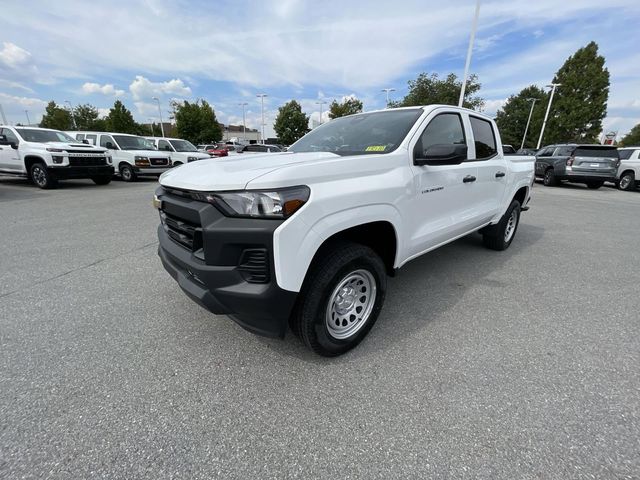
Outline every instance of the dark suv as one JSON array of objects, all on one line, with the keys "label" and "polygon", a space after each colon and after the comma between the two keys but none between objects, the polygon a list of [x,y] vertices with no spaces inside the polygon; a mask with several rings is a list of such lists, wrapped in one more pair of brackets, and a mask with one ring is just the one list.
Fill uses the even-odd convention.
[{"label": "dark suv", "polygon": [[557,186],[563,180],[576,183],[585,183],[589,189],[599,189],[605,181],[616,182],[617,169],[620,164],[618,151],[615,146],[591,144],[587,145],[571,144],[560,144],[545,147],[536,153],[535,176],[543,178],[544,186]]}]

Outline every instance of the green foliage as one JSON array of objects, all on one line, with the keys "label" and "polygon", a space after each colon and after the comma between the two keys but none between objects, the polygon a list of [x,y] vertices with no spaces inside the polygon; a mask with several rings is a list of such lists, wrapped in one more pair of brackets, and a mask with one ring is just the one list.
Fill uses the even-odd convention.
[{"label": "green foliage", "polygon": [[624,146],[636,146],[640,145],[640,124],[637,124],[632,128],[630,132],[621,139],[620,144]]},{"label": "green foliage", "polygon": [[[426,73],[421,73],[416,79],[408,81],[409,91],[402,101],[398,102],[390,102],[390,107],[398,107],[436,104],[457,105],[459,98],[462,84],[455,74],[451,73],[444,79],[440,79],[438,74],[434,73],[430,75]],[[484,99],[476,95],[482,86],[477,79],[477,74],[470,75],[466,85],[463,106],[469,108],[476,110],[481,110],[484,105]]]},{"label": "green foliage", "polygon": [[587,143],[596,142],[602,129],[602,121],[606,115],[610,81],[608,71],[604,66],[605,61],[604,57],[598,54],[598,45],[592,41],[585,47],[581,48],[568,58],[555,75],[553,82],[562,84],[557,89],[554,97],[548,122],[544,137],[544,144],[563,142],[574,142]]},{"label": "green foliage", "polygon": [[175,116],[177,132],[179,137],[187,140],[196,145],[199,144],[213,142],[221,140],[222,136],[222,130],[216,118],[213,108],[203,99],[193,103],[186,101],[184,103],[175,105]]},{"label": "green foliage", "polygon": [[278,137],[279,141],[286,145],[291,145],[303,136],[309,131],[308,127],[309,117],[303,113],[300,105],[296,100],[292,100],[279,108],[279,112],[274,123],[274,129]]},{"label": "green foliage", "polygon": [[140,134],[140,126],[135,121],[132,114],[124,105],[120,100],[116,100],[113,107],[110,109],[109,113],[105,119],[106,125],[106,130],[112,132],[134,134]]},{"label": "green foliage", "polygon": [[47,106],[44,114],[40,123],[40,127],[61,130],[70,130],[73,124],[70,112],[65,109],[58,106],[54,101],[50,101]]},{"label": "green foliage", "polygon": [[330,105],[329,116],[330,120],[336,118],[363,112],[363,104],[360,100],[352,96],[342,98],[344,99],[339,104],[335,99]]},{"label": "green foliage", "polygon": [[537,142],[549,96],[544,90],[534,85],[522,89],[517,95],[510,96],[502,108],[497,112],[495,120],[498,126],[503,144],[508,144],[513,145],[516,149],[520,148],[524,132],[531,109],[532,101],[528,100],[532,98],[537,100],[534,107],[524,146],[526,148],[535,148]]},{"label": "green foliage", "polygon": [[100,131],[95,126],[100,124],[98,117],[99,115],[97,108],[89,104],[82,105],[78,105],[73,111],[73,118],[75,121],[76,130],[93,130]]}]

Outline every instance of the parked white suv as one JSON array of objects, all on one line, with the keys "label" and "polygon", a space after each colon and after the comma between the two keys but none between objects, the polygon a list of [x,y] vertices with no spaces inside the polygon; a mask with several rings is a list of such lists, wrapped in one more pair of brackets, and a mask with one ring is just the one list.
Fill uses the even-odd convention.
[{"label": "parked white suv", "polygon": [[28,177],[34,184],[43,189],[54,188],[57,184],[58,180],[90,178],[98,185],[105,185],[110,182],[114,171],[110,154],[104,149],[78,142],[63,132],[50,129],[27,127],[0,126],[0,173]]},{"label": "parked white suv", "polygon": [[640,147],[625,147],[618,150],[621,162],[618,169],[617,178],[618,187],[622,190],[631,191],[636,189],[636,187],[640,186]]},{"label": "parked white suv", "polygon": [[173,165],[176,166],[199,160],[208,159],[212,158],[209,154],[201,152],[191,143],[189,141],[181,139],[164,137],[144,137],[148,140],[160,151],[168,153],[170,155]]},{"label": "parked white suv", "polygon": [[159,152],[152,143],[142,137],[128,134],[100,132],[67,132],[79,141],[84,141],[107,149],[111,152],[115,173],[120,175],[123,180],[128,182],[135,181],[138,176],[159,176],[172,167],[170,156],[165,152]]},{"label": "parked white suv", "polygon": [[[357,345],[372,327],[383,306],[388,277],[408,261],[463,236],[479,230],[488,249],[505,250],[513,241],[522,211],[527,209],[534,177],[534,156],[503,155],[500,133],[492,119],[477,112],[450,106],[435,105],[384,110],[338,118],[319,126],[282,153],[248,155],[189,164],[162,175],[153,203],[160,210],[159,255],[164,266],[190,298],[215,314],[228,314],[244,328],[263,335],[284,336],[288,324],[306,345],[321,355],[336,356]],[[424,294],[419,285],[415,293]]]}]

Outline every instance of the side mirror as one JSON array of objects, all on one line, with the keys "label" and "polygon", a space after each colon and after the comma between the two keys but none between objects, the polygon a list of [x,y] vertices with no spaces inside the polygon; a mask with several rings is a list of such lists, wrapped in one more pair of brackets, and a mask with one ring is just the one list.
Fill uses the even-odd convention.
[{"label": "side mirror", "polygon": [[0,135],[0,145],[4,145],[6,146],[10,145],[10,143],[7,139],[6,135]]},{"label": "side mirror", "polygon": [[429,146],[419,158],[417,154],[414,157],[414,165],[429,165],[433,166],[444,165],[458,165],[467,159],[468,146],[461,144],[436,144]]},{"label": "side mirror", "polygon": [[88,144],[90,144],[88,140],[87,139],[83,139],[82,142],[84,144],[90,145]]},{"label": "side mirror", "polygon": [[117,147],[111,142],[107,141],[105,146],[106,146],[107,149],[113,150],[117,150]]}]

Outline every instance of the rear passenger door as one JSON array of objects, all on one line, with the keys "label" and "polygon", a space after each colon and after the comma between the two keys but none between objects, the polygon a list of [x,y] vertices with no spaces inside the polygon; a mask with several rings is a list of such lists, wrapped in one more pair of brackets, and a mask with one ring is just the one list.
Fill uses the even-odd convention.
[{"label": "rear passenger door", "polygon": [[485,223],[491,220],[500,210],[508,179],[508,171],[505,157],[498,151],[497,142],[498,136],[495,131],[494,124],[488,120],[472,115],[468,115],[469,121],[473,136],[475,154],[473,158],[469,158],[468,162],[476,163],[478,170],[476,186],[473,192],[477,205],[479,222]]}]

